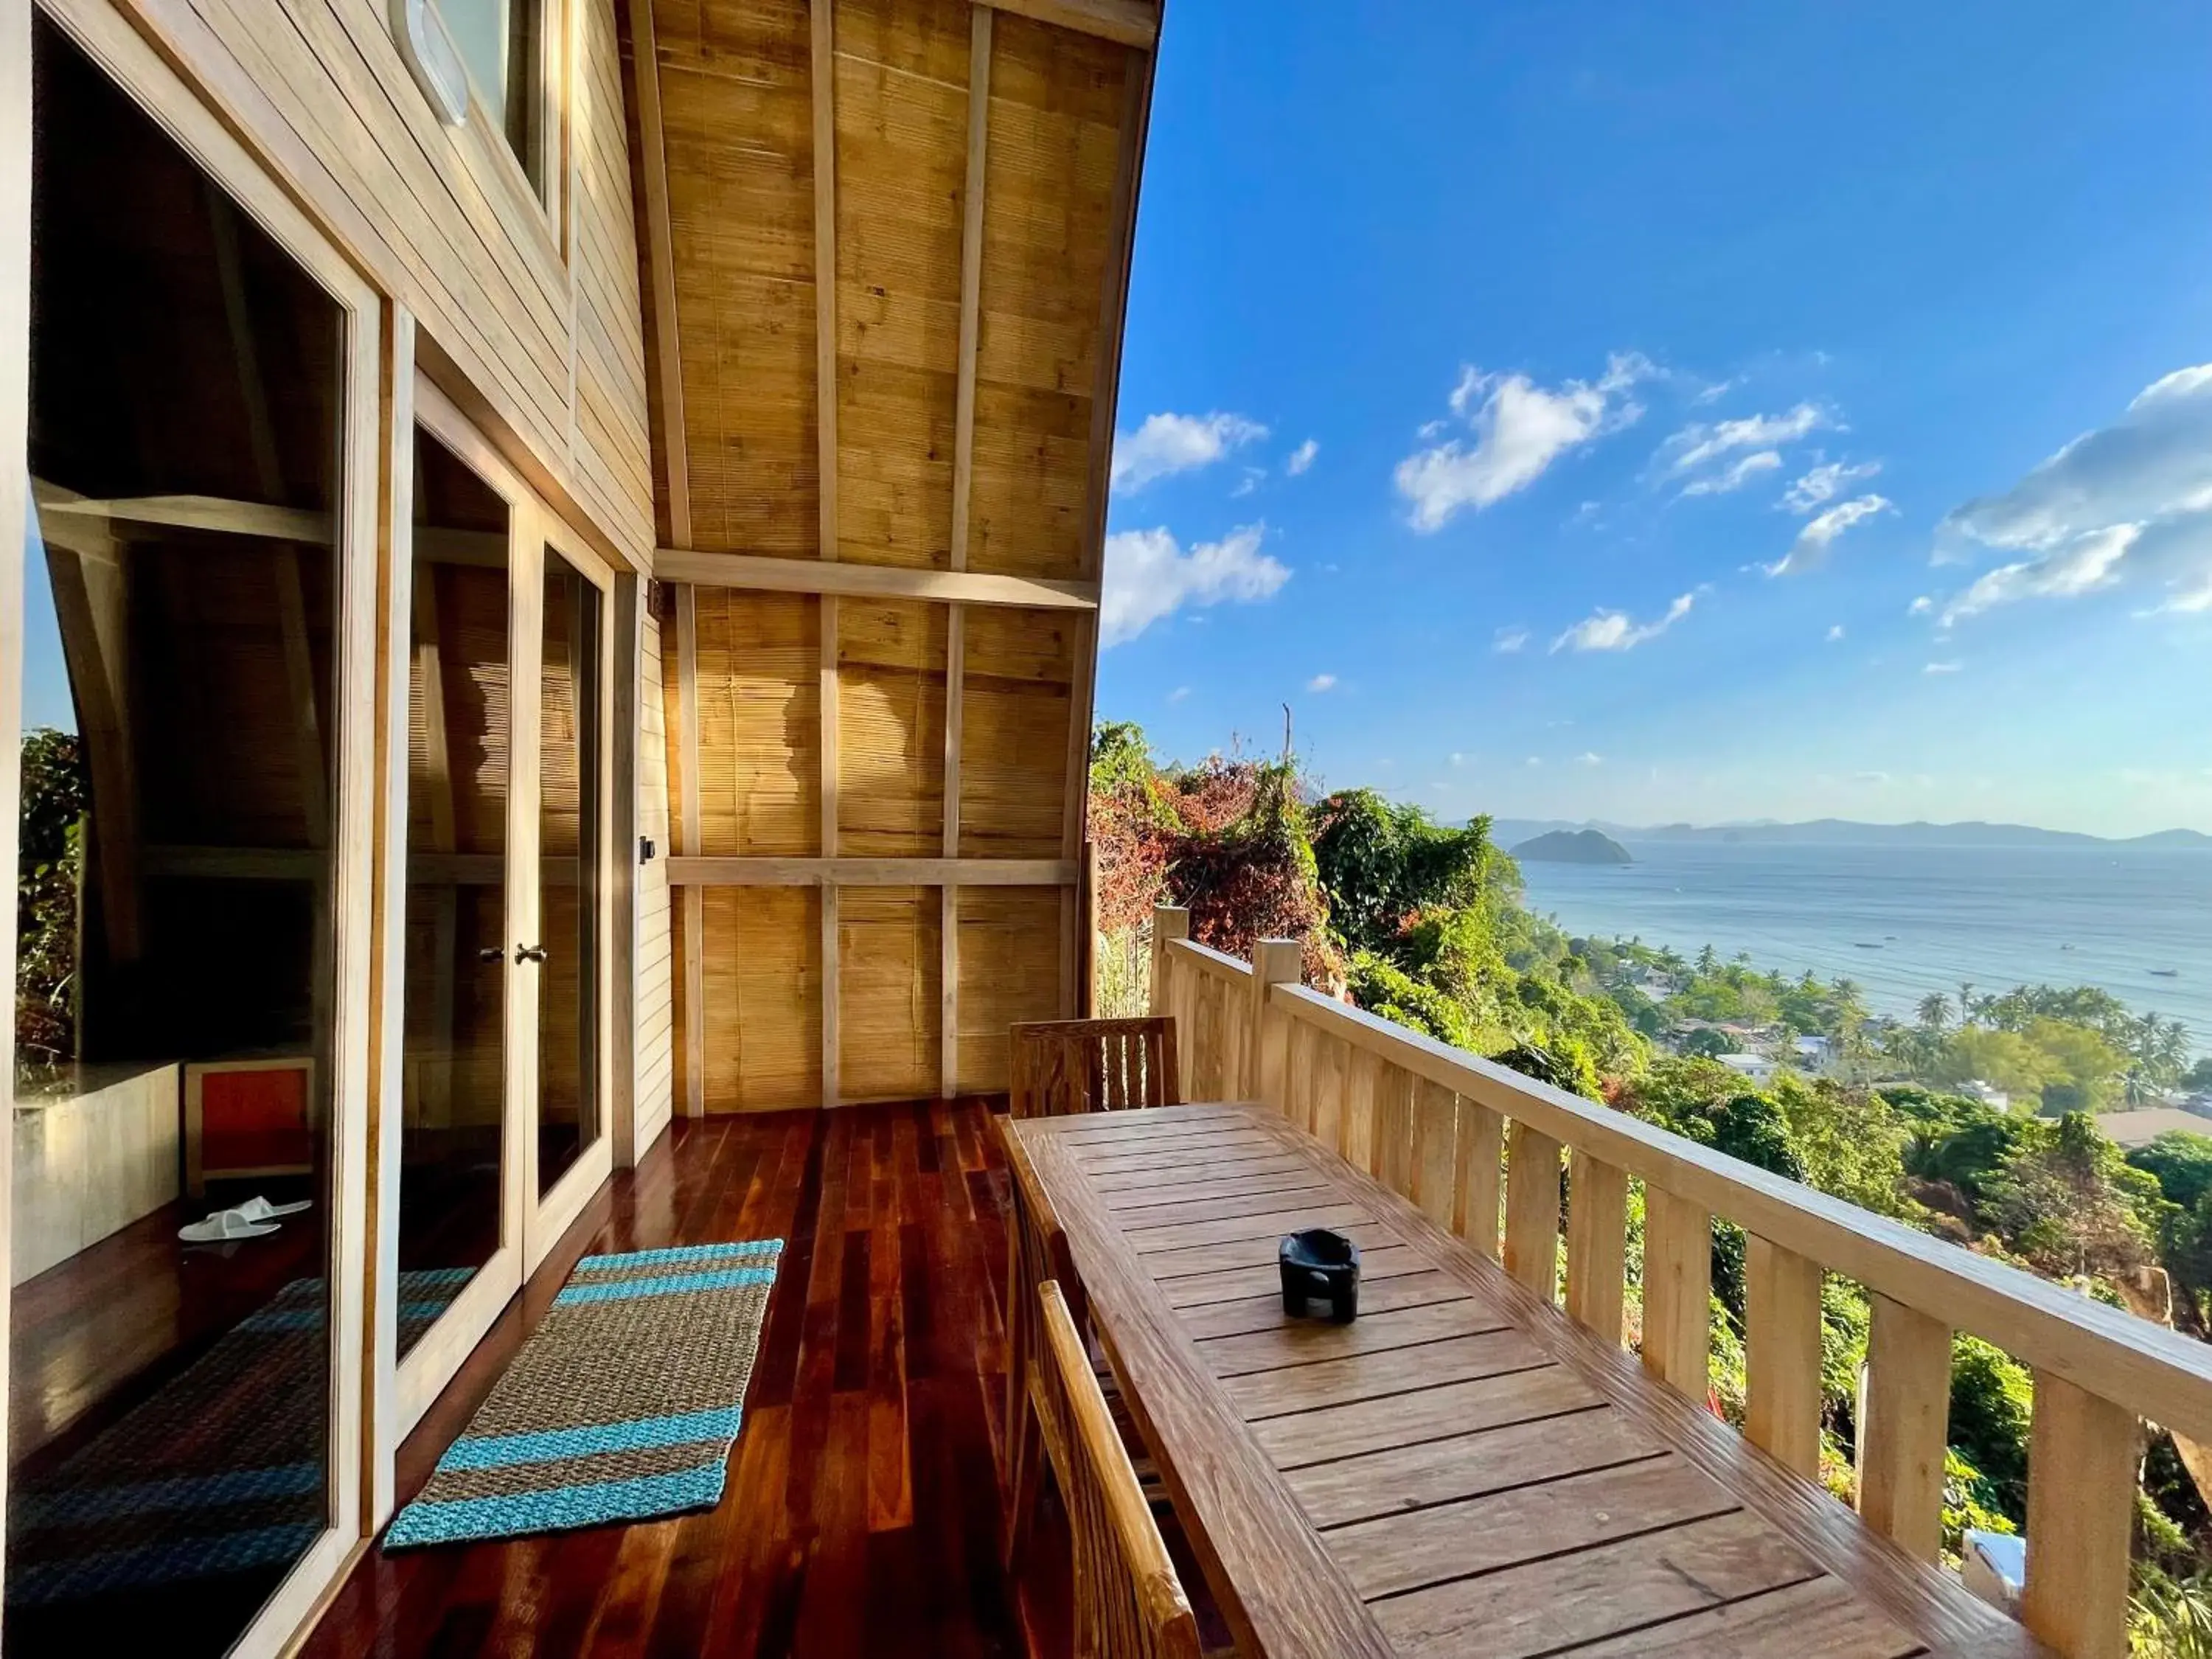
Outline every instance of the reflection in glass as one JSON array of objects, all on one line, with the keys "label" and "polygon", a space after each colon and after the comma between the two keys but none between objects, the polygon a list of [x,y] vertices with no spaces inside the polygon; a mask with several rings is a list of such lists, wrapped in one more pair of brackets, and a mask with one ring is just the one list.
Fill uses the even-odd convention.
[{"label": "reflection in glass", "polygon": [[434,438],[416,433],[409,737],[408,853],[397,1347],[403,1358],[497,1249],[500,1234],[504,1112],[505,860],[509,774],[507,504]]},{"label": "reflection in glass", "polygon": [[[28,550],[15,1156],[5,1631],[9,1654],[223,1653],[330,1521],[332,911],[339,703],[336,678],[342,319],[339,309],[60,33],[36,25],[31,440],[39,532]],[[179,1229],[253,1199],[283,1213],[234,1224],[227,1243],[184,1243]],[[201,528],[167,526],[132,506],[137,497],[211,497]]]},{"label": "reflection in glass", "polygon": [[549,546],[546,550],[541,686],[541,893],[539,985],[538,1167],[540,1194],[551,1188],[600,1132],[596,1005],[597,890],[601,791],[599,732],[600,592]]}]

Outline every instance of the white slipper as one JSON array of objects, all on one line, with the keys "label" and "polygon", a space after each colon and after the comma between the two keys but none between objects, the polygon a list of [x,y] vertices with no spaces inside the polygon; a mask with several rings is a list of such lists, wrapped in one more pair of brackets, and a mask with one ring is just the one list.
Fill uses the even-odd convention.
[{"label": "white slipper", "polygon": [[186,1243],[216,1243],[264,1237],[279,1231],[276,1223],[250,1220],[235,1209],[216,1212],[199,1222],[186,1224],[179,1230],[178,1237]]},{"label": "white slipper", "polygon": [[274,1205],[262,1196],[257,1195],[231,1208],[230,1213],[236,1213],[249,1221],[257,1223],[301,1213],[312,1208],[312,1200],[308,1200],[280,1205]]}]

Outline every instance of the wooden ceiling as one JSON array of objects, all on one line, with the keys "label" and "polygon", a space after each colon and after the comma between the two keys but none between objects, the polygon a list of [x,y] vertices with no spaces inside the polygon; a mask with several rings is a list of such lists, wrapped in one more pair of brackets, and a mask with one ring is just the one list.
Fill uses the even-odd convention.
[{"label": "wooden ceiling", "polygon": [[1083,781],[1121,329],[1160,10],[1150,0],[631,0],[629,11],[664,579],[679,583],[665,644],[687,1093],[693,1111],[1003,1087],[1006,1020],[1073,1012]]}]

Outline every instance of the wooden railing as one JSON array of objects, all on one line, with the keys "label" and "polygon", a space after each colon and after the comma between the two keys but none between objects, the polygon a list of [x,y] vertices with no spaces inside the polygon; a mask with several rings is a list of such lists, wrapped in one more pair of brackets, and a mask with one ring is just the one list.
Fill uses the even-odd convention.
[{"label": "wooden railing", "polygon": [[1152,1008],[1177,1019],[1184,1098],[1261,1100],[1337,1148],[1547,1300],[1559,1300],[1559,1237],[1565,1233],[1565,1311],[1609,1340],[1623,1341],[1630,1181],[1641,1182],[1645,1200],[1641,1363],[1650,1375],[1696,1400],[1707,1398],[1711,1230],[1717,1217],[1747,1233],[1747,1438],[1808,1481],[1818,1479],[1821,1401],[1821,1283],[1832,1272],[1864,1287],[1873,1311],[1862,1413],[1857,1508],[1865,1522],[1923,1560],[1938,1556],[1954,1332],[1967,1332],[2008,1352],[2033,1371],[2024,1623],[2069,1659],[2124,1655],[2141,1420],[2212,1442],[2212,1347],[1302,988],[1295,942],[1261,940],[1250,965],[1188,940],[1188,912],[1164,907],[1155,913]]}]

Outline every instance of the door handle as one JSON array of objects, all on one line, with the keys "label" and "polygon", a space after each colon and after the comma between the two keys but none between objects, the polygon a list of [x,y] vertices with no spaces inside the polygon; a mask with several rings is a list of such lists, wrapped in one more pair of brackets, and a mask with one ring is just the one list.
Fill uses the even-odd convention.
[{"label": "door handle", "polygon": [[518,963],[544,963],[548,953],[543,945],[526,946],[518,945],[514,957]]},{"label": "door handle", "polygon": [[476,954],[480,963],[489,964],[504,962],[505,952],[502,947],[492,946],[480,948]]}]

